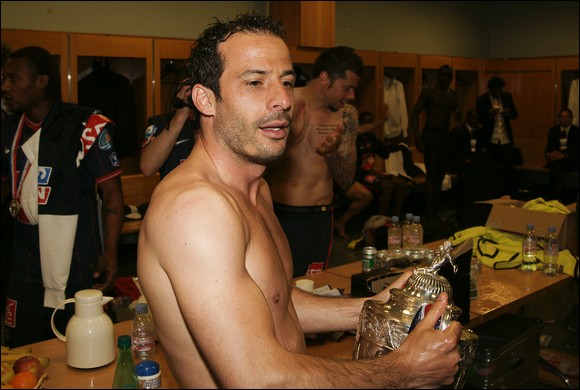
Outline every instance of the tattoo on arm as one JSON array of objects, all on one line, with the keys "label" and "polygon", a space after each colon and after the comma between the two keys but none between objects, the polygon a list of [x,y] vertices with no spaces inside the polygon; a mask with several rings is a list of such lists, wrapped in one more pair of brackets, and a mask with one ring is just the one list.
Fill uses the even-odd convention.
[{"label": "tattoo on arm", "polygon": [[356,164],[356,138],[358,133],[357,114],[356,109],[350,105],[346,105],[344,109],[343,118],[343,129],[341,141],[336,152],[326,156],[326,160],[333,178],[339,186],[345,190],[351,186],[354,179]]}]

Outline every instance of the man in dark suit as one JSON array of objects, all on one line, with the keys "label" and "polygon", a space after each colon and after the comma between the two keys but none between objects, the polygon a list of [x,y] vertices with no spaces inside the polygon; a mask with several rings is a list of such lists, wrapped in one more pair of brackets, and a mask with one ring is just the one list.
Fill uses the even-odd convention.
[{"label": "man in dark suit", "polygon": [[479,122],[482,126],[483,132],[483,138],[487,152],[492,158],[507,167],[512,167],[523,163],[520,150],[514,147],[514,139],[510,120],[518,118],[518,112],[516,108],[511,94],[503,91],[506,82],[501,78],[496,76],[491,78],[487,83],[488,93],[479,96],[476,100],[476,108]]},{"label": "man in dark suit", "polygon": [[578,155],[580,146],[579,141],[579,128],[572,124],[573,114],[569,108],[562,108],[559,113],[559,124],[552,127],[549,130],[545,151],[545,155],[547,162],[544,167],[550,170],[551,187],[555,191],[554,196],[557,198],[567,198],[563,196],[564,189],[562,183],[557,179],[560,174],[579,171],[579,164]]},{"label": "man in dark suit", "polygon": [[550,128],[549,130],[547,142],[545,150],[545,156],[547,160],[545,167],[556,173],[578,172],[579,168],[578,151],[579,153],[579,128],[572,124],[573,114],[569,108],[562,108],[559,113],[559,124]]},{"label": "man in dark suit", "polygon": [[485,154],[483,135],[482,131],[478,126],[478,118],[476,109],[473,108],[468,110],[465,121],[460,124],[451,131],[451,147],[449,160],[450,162],[449,167],[451,172],[458,174],[462,173],[464,167],[475,160],[482,158]]}]

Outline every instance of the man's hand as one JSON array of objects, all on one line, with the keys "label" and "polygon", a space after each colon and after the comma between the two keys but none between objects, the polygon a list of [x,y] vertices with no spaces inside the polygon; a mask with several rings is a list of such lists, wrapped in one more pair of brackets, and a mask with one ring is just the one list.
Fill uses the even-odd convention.
[{"label": "man's hand", "polygon": [[448,298],[447,294],[441,293],[433,304],[423,320],[419,322],[415,328],[405,339],[399,348],[391,353],[396,355],[397,369],[409,373],[408,377],[404,379],[404,387],[415,388],[434,388],[443,385],[451,384],[454,380],[459,367],[460,354],[458,348],[458,343],[462,328],[461,324],[454,321],[443,331],[434,328],[446,309]]},{"label": "man's hand", "polygon": [[374,296],[373,299],[381,301],[388,301],[391,295],[390,292],[393,288],[398,289],[402,289],[405,285],[408,279],[412,275],[412,271],[408,270],[402,274],[393,282],[385,289]]},{"label": "man's hand", "polygon": [[98,289],[104,292],[112,288],[115,281],[118,275],[118,263],[116,254],[110,254],[106,252],[99,257],[95,271],[93,274],[93,278],[97,281],[93,286],[93,288]]},{"label": "man's hand", "polygon": [[558,150],[554,150],[554,151],[546,153],[546,156],[549,161],[561,160],[562,159],[566,157],[567,156]]}]

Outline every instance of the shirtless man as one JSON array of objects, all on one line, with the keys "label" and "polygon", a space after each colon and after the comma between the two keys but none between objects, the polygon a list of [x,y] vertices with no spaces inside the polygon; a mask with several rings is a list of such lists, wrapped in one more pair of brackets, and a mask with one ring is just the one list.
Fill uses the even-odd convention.
[{"label": "shirtless man", "polygon": [[[273,19],[257,15],[240,15],[234,20],[212,24],[197,40],[190,57],[193,82],[192,99],[201,122],[198,137],[191,155],[159,184],[154,193],[141,230],[138,253],[138,277],[155,317],[157,333],[172,373],[181,388],[390,387],[432,387],[452,383],[460,356],[457,347],[462,325],[454,321],[445,331],[434,330],[434,325],[445,309],[448,297],[443,293],[424,319],[407,337],[399,349],[383,357],[371,360],[341,361],[306,354],[304,333],[353,330],[356,326],[365,298],[333,298],[316,296],[291,287],[292,263],[289,245],[274,213],[270,192],[262,176],[266,165],[284,153],[293,109],[294,70],[289,50],[281,37],[282,25]],[[408,272],[391,286],[401,288],[408,277]],[[389,289],[374,297],[384,300],[389,299]]]},{"label": "shirtless man", "polygon": [[345,192],[353,185],[356,166],[356,140],[358,128],[358,114],[356,109],[346,102],[353,100],[363,69],[362,59],[350,48],[342,46],[328,49],[321,53],[314,64],[312,79],[306,86],[295,90],[297,106],[288,143],[288,149],[283,158],[270,166],[264,177],[270,186],[276,214],[289,241],[294,265],[294,277],[321,271],[327,266],[332,245],[333,231],[333,179]]}]

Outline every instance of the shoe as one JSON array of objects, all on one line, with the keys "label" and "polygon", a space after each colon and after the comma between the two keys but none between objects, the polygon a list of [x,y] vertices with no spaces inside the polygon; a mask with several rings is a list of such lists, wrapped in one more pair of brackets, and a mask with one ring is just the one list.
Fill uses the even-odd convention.
[{"label": "shoe", "polygon": [[353,240],[348,243],[347,248],[351,250],[355,250],[363,245],[363,241],[364,237],[362,236],[358,239]]}]

